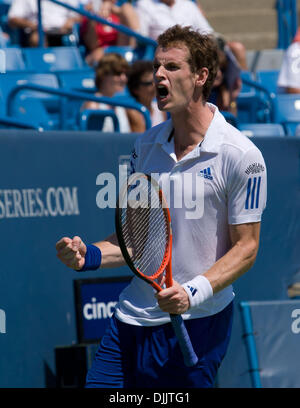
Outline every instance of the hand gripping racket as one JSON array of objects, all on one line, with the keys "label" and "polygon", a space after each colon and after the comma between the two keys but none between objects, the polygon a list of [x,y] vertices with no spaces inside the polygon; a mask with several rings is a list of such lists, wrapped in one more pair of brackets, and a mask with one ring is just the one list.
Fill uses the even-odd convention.
[{"label": "hand gripping racket", "polygon": [[[172,251],[172,234],[170,214],[167,203],[159,186],[155,179],[147,175],[140,173],[133,173],[128,179],[121,191],[117,202],[115,218],[116,226],[116,232],[120,248],[123,256],[127,264],[136,276],[144,280],[159,292],[163,289],[159,284],[165,276],[166,287],[172,286],[172,269],[171,265]],[[170,314],[171,321],[183,355],[186,366],[193,366],[197,364],[198,358],[194,351],[188,334],[181,315]]]}]

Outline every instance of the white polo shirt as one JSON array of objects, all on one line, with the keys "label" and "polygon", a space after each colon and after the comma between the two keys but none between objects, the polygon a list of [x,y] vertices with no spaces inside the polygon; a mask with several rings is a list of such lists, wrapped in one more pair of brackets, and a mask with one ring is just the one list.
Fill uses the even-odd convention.
[{"label": "white polo shirt", "polygon": [[[174,150],[174,140],[169,138],[173,128],[172,119],[147,131],[137,139],[132,157],[132,171],[148,173],[159,173],[159,181],[170,207],[173,236],[172,259],[172,273],[175,280],[182,284],[205,272],[230,249],[229,224],[237,224],[259,222],[266,204],[266,193],[267,189],[266,166],[261,153],[253,142],[228,123],[214,105],[209,104],[214,116],[202,143],[177,162]],[[169,321],[168,314],[161,311],[154,296],[155,290],[148,284],[135,276],[131,283],[121,294],[116,310],[117,318],[129,324],[142,325],[158,325]],[[194,309],[189,309],[183,316],[184,320],[212,315],[224,309],[232,300],[234,295],[232,286],[228,286]]]},{"label": "white polo shirt", "polygon": [[[43,27],[46,31],[54,29],[60,28],[66,23],[67,19],[71,18],[78,15],[69,9],[63,7],[51,2],[52,1],[42,0],[42,17]],[[38,22],[38,8],[36,0],[13,0],[11,4],[10,8],[8,12],[8,18],[24,18],[36,23]],[[71,6],[76,7],[86,4],[87,0],[64,0],[63,2]]]},{"label": "white polo shirt", "polygon": [[293,42],[288,48],[284,56],[283,62],[280,71],[278,79],[278,87],[283,89],[288,87],[295,88],[300,88],[300,42]]}]

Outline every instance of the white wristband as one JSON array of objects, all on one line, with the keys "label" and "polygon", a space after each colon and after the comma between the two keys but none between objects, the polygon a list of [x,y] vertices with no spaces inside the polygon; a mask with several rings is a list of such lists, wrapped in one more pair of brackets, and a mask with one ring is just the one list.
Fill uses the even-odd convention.
[{"label": "white wristband", "polygon": [[213,296],[213,290],[209,281],[206,277],[202,275],[199,275],[187,282],[182,285],[188,295],[190,304],[190,308],[193,308],[198,306]]}]

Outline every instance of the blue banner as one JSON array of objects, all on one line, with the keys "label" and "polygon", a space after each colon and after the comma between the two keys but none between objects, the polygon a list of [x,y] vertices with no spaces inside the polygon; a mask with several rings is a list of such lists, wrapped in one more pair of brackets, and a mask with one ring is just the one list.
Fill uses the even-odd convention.
[{"label": "blue banner", "polygon": [[128,285],[131,278],[121,278],[96,278],[75,280],[75,295],[77,318],[78,342],[82,343],[99,342],[109,324],[109,320],[113,313],[116,305],[118,301],[118,297],[121,291]]}]

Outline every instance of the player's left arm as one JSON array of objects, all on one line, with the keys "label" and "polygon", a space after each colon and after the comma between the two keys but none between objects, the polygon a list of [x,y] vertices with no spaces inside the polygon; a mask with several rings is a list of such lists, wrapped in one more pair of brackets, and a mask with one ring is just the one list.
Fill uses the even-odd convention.
[{"label": "player's left arm", "polygon": [[249,223],[234,225],[230,225],[229,229],[232,246],[230,250],[222,257],[208,270],[203,274],[210,282],[213,292],[216,293],[233,283],[235,281],[252,267],[256,258],[259,246],[260,222],[252,222],[254,223]]},{"label": "player's left arm", "polygon": [[214,294],[230,285],[251,268],[255,261],[259,246],[260,226],[262,214],[266,206],[267,192],[267,174],[266,165],[260,151],[256,148],[252,148],[247,150],[239,159],[233,155],[231,160],[232,166],[229,165],[227,190],[228,204],[228,219],[231,248],[208,270],[203,274],[209,281]]},{"label": "player's left arm", "polygon": [[[230,285],[251,268],[255,261],[259,245],[260,226],[260,222],[249,223],[234,225],[230,225],[229,229],[232,245],[231,249],[203,274],[208,281],[211,288],[211,295],[215,294]],[[180,285],[173,280],[173,286],[162,291],[156,295],[160,308],[165,312],[182,314],[190,308],[190,300],[187,291]],[[207,294],[207,284],[205,285],[204,296]],[[200,289],[198,286],[198,291],[200,294]],[[204,284],[203,280],[201,283]]]}]

